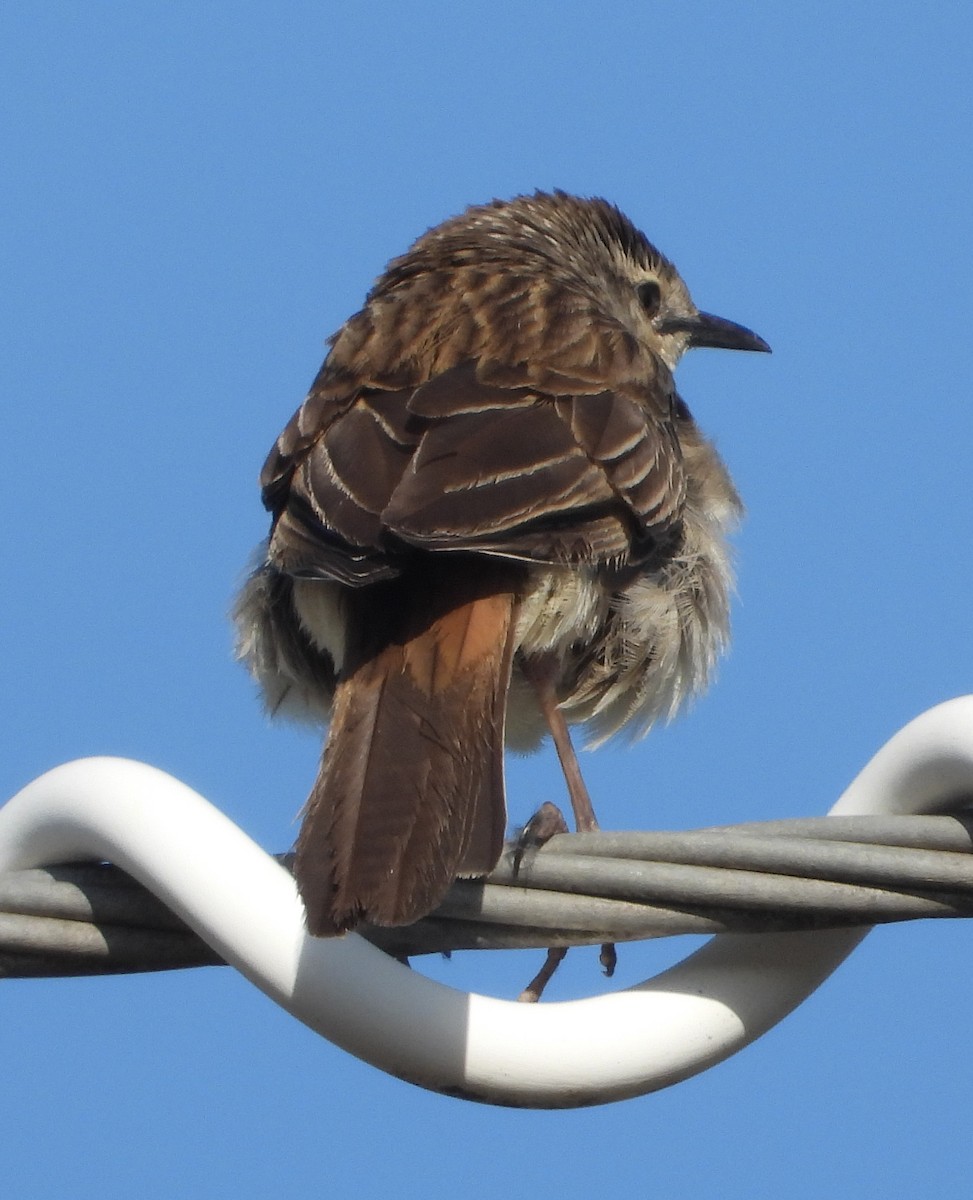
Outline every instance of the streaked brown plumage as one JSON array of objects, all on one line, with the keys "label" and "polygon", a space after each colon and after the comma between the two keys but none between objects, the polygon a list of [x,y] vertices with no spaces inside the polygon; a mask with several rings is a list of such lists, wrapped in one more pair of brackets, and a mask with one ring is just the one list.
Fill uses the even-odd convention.
[{"label": "streaked brown plumage", "polygon": [[334,934],[363,921],[409,924],[434,908],[457,875],[485,875],[500,855],[505,821],[502,754],[505,733],[519,744],[536,743],[545,728],[536,693],[546,687],[566,719],[603,738],[624,728],[638,735],[704,685],[727,636],[728,560],[724,537],[741,510],[731,479],[673,388],[672,369],[691,344],[765,351],[767,345],[744,328],[698,312],[675,269],[618,210],[602,200],[541,193],[468,210],[422,236],[375,284],[363,308],[339,330],[308,396],[279,438],[260,477],[273,528],[264,555],[236,605],[240,653],[262,685],[270,709],[331,717],[329,737],[297,844],[296,873],[313,934]]}]

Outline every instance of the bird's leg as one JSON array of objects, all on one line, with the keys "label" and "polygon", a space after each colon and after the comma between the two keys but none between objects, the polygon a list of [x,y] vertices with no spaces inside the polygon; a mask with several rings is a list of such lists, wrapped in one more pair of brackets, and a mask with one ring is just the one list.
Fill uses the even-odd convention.
[{"label": "bird's leg", "polygon": [[555,687],[557,664],[553,654],[524,659],[522,666],[523,672],[534,689],[540,708],[552,737],[565,778],[578,832],[594,831],[599,828],[587,787],[584,781],[565,718],[560,706]]},{"label": "bird's leg", "polygon": [[[599,828],[587,787],[584,781],[565,718],[556,693],[557,659],[552,655],[538,655],[521,661],[522,671],[533,688],[554,743],[566,782],[578,832],[594,831]],[[522,837],[541,845],[556,833],[566,831],[566,824],[555,806],[546,803],[526,826]],[[541,970],[519,997],[521,1001],[536,1002],[566,954],[566,948],[551,948]],[[613,976],[617,958],[614,943],[602,944],[599,960],[607,977]],[[550,809],[556,811],[559,823],[551,818]]]}]

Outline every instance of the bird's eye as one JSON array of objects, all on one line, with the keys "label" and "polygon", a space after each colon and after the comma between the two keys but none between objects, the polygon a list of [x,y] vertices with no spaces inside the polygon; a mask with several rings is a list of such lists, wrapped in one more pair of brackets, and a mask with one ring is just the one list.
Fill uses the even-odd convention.
[{"label": "bird's eye", "polygon": [[661,302],[661,289],[659,283],[654,280],[646,280],[637,286],[637,294],[642,308],[648,317],[653,317],[658,313]]}]

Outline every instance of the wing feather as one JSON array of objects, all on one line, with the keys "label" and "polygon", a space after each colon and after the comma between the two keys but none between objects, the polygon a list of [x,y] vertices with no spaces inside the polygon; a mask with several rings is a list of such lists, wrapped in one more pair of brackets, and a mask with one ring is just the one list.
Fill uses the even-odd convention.
[{"label": "wing feather", "polygon": [[530,367],[498,369],[492,363],[485,382],[476,363],[465,362],[414,388],[391,390],[371,387],[343,397],[328,387],[314,389],[279,439],[263,473],[265,500],[276,514],[271,552],[280,568],[294,574],[327,576],[356,586],[396,575],[413,549],[471,551],[534,561],[612,563],[642,561],[679,521],[685,498],[684,468],[671,413],[675,397],[667,391],[661,373],[641,385],[625,378],[614,388],[568,394],[542,392]]}]

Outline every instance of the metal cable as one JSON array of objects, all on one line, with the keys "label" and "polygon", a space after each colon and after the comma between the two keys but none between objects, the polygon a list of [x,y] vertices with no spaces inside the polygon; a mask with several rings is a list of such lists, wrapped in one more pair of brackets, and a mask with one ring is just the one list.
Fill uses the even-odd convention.
[{"label": "metal cable", "polygon": [[[833,817],[759,823],[699,831],[563,834],[539,849],[510,846],[488,881],[458,881],[436,913],[408,929],[363,929],[364,935],[390,953],[402,956],[466,949],[534,948],[627,941],[684,934],[801,930],[855,926],[922,918],[973,916],[973,816]],[[0,975],[10,977],[62,976],[158,970],[217,964],[223,961],[156,898],[115,867],[104,863],[19,871],[0,878]]]}]

